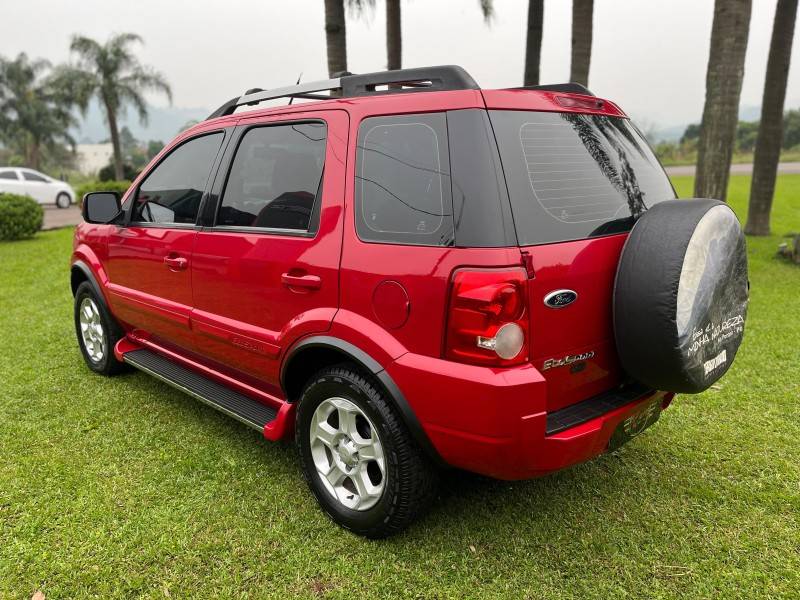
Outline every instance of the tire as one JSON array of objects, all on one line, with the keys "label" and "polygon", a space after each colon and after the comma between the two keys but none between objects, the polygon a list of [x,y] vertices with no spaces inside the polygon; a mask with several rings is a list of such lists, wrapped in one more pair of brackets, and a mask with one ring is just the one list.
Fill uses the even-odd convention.
[{"label": "tire", "polygon": [[615,341],[622,366],[630,376],[654,389],[685,393],[702,392],[723,376],[731,365],[743,338],[749,291],[745,238],[736,216],[727,204],[715,200],[693,199],[660,202],[646,211],[635,224],[623,249],[616,277],[613,306]]},{"label": "tire", "polygon": [[56,206],[60,209],[64,209],[69,208],[71,204],[71,200],[68,194],[62,192],[57,195],[56,200]]},{"label": "tire", "polygon": [[[373,539],[387,537],[403,530],[422,514],[434,498],[438,481],[437,470],[413,439],[392,403],[388,400],[384,391],[352,365],[345,364],[321,370],[307,383],[299,402],[296,421],[296,441],[305,478],[319,504],[335,523],[355,533]],[[324,470],[331,468],[329,478],[338,479],[351,467],[353,477],[346,476],[337,488],[324,482],[320,463]],[[323,429],[329,437],[330,445],[314,436]],[[348,457],[357,463],[352,468],[347,461]],[[375,434],[381,451],[375,450]],[[355,483],[359,476],[363,478],[360,487]],[[338,474],[333,471],[332,465],[339,465]],[[347,449],[358,448],[354,456]],[[383,461],[368,458],[382,456]]]},{"label": "tire", "polygon": [[[91,283],[85,281],[77,288],[74,300],[74,320],[79,348],[88,367],[93,371],[102,375],[111,376],[126,370],[127,365],[117,360],[113,352],[114,346],[124,335],[124,331],[110,314],[102,298],[98,297]],[[82,321],[82,310],[85,316]],[[90,331],[84,336],[86,330]]]}]

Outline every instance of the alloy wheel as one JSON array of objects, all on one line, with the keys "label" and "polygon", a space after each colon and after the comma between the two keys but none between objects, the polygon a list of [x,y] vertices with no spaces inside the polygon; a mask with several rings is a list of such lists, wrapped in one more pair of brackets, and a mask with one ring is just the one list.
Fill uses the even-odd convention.
[{"label": "alloy wheel", "polygon": [[345,507],[352,510],[365,511],[374,506],[380,499],[385,487],[386,477],[386,463],[383,449],[377,429],[367,416],[355,403],[340,397],[333,397],[325,400],[317,407],[311,419],[310,430],[311,454],[315,467],[326,490]]}]

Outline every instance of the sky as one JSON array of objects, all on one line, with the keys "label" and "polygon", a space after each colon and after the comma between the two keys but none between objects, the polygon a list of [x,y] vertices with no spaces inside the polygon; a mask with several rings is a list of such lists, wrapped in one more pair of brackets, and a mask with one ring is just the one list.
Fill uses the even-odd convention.
[{"label": "sky", "polygon": [[[0,17],[0,55],[8,58],[22,52],[57,63],[69,60],[69,38],[76,32],[103,41],[110,33],[137,32],[146,42],[137,52],[141,62],[163,73],[172,86],[174,107],[212,109],[250,87],[280,87],[294,82],[301,73],[304,81],[327,78],[323,0],[191,0],[89,0],[71,1],[17,0],[5,2]],[[595,0],[593,44],[589,86],[596,95],[615,101],[645,129],[658,129],[699,121],[702,111],[714,0]],[[488,26],[483,20],[477,0],[403,0],[403,67],[443,64],[460,64],[485,88],[518,86],[522,83],[528,0],[495,0],[495,16]],[[386,67],[384,3],[376,0],[375,7],[360,16],[349,14],[347,24],[349,71],[358,72],[382,71]],[[741,101],[744,107],[760,107],[776,0],[754,0]],[[542,84],[569,80],[571,4],[570,0],[546,0],[541,69]],[[800,106],[800,43],[794,43],[786,107]],[[165,98],[155,96],[148,99],[155,106],[167,105]]]}]

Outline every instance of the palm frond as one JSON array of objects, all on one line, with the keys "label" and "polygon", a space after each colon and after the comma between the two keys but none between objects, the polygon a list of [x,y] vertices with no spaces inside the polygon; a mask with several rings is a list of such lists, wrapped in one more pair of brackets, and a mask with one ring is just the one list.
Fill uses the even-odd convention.
[{"label": "palm frond", "polygon": [[495,15],[494,8],[493,0],[479,0],[479,4],[484,20],[487,24],[491,24],[492,21]]}]

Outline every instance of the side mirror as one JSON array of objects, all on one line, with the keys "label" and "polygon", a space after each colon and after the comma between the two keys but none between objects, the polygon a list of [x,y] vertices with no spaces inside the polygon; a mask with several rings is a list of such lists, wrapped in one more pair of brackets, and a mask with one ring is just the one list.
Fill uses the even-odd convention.
[{"label": "side mirror", "polygon": [[84,196],[82,204],[82,215],[84,220],[89,223],[98,224],[106,224],[111,222],[120,212],[121,208],[119,195],[115,192],[91,192]]}]

